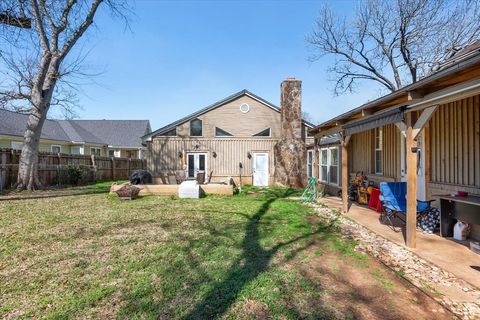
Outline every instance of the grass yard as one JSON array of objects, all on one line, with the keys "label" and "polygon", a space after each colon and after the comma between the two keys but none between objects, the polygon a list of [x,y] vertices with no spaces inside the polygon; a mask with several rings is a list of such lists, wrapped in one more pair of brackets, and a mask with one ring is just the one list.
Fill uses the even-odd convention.
[{"label": "grass yard", "polygon": [[143,197],[134,201],[121,201],[111,195],[99,194],[15,201],[0,201],[0,318],[41,318],[56,319],[89,318],[153,319],[268,318],[292,319],[301,318],[348,319],[363,318],[400,319],[450,319],[451,315],[428,297],[372,258],[354,251],[355,243],[339,238],[335,225],[324,225],[309,207],[287,197],[295,194],[294,190],[275,188],[231,197],[211,196],[198,200],[180,200],[173,197]]}]

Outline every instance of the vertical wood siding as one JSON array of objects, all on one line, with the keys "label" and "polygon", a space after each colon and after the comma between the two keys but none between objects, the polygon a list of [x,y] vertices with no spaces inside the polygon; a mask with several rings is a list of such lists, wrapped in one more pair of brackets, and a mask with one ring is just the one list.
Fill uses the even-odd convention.
[{"label": "vertical wood siding", "polygon": [[351,148],[349,154],[349,162],[352,166],[351,168],[351,172],[359,172],[363,171],[365,175],[374,173],[374,133],[373,129],[368,131],[363,132],[356,134],[354,134],[351,139]]},{"label": "vertical wood siding", "polygon": [[[351,139],[349,153],[349,165],[351,173],[359,172],[363,171],[366,174],[375,174],[375,130],[370,130],[353,135]],[[378,177],[387,177],[396,179],[400,179],[401,154],[400,153],[400,132],[394,124],[382,126],[383,130],[383,159],[382,163],[383,167],[383,174]]]},{"label": "vertical wood siding", "polygon": [[[213,170],[213,176],[239,176],[239,162],[242,162],[243,166],[242,174],[246,176],[252,174],[253,152],[260,151],[269,153],[269,173],[272,177],[274,170],[274,159],[273,154],[274,146],[278,141],[275,139],[261,139],[247,138],[243,139],[227,138],[211,138],[189,139],[157,137],[149,144],[150,155],[147,160],[147,165],[150,171],[157,175],[161,173],[170,173],[182,169],[181,159],[179,155],[183,150],[186,152],[206,152],[208,160],[208,171]],[[249,151],[252,155],[251,160],[247,156]],[[218,155],[215,159],[213,156],[213,151]]]},{"label": "vertical wood siding", "polygon": [[431,137],[430,145],[431,149],[430,166],[431,164],[431,182],[480,187],[480,109],[479,105],[480,95],[471,97],[446,104],[440,105],[430,121],[428,129]]}]

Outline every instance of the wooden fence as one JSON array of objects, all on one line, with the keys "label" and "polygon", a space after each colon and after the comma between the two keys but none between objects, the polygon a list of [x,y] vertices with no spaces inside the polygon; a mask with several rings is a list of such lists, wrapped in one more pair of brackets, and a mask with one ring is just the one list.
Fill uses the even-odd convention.
[{"label": "wooden fence", "polygon": [[[61,185],[69,184],[68,172],[69,168],[82,168],[84,171],[82,182],[92,182],[100,180],[116,180],[127,179],[133,170],[146,168],[146,162],[142,159],[114,158],[85,155],[57,154],[40,152],[39,155],[39,163],[38,172],[40,181],[44,186]],[[16,183],[18,171],[18,167],[21,151],[9,149],[0,149],[0,190],[11,188]]]}]

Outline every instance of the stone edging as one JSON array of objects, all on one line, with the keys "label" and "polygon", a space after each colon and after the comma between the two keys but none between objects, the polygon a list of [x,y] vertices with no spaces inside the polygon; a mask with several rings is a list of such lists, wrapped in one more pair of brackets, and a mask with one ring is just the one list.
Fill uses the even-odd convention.
[{"label": "stone edging", "polygon": [[[319,216],[330,222],[339,221],[340,231],[344,236],[352,239],[358,241],[357,250],[368,254],[376,258],[385,265],[395,271],[404,278],[457,316],[463,319],[480,319],[480,290],[454,275],[423,259],[411,251],[397,244],[386,239],[363,226],[341,215],[336,211],[320,204],[310,204],[315,209]],[[434,291],[434,285],[439,284],[448,287],[453,287],[478,297],[477,302],[469,302],[468,303],[457,301],[446,295]]]}]

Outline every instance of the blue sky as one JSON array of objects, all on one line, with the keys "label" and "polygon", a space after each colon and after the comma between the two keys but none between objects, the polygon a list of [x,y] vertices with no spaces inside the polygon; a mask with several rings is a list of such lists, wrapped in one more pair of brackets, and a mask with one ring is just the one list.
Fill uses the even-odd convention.
[{"label": "blue sky", "polygon": [[[291,75],[303,81],[303,110],[309,113],[318,123],[378,96],[377,88],[370,85],[361,86],[356,94],[335,97],[326,70],[333,58],[324,58],[314,63],[307,61],[312,52],[304,39],[313,28],[314,22],[323,3],[318,1],[148,1],[136,0],[135,14],[131,22],[131,31],[125,31],[119,20],[113,20],[106,14],[98,15],[96,30],[89,33],[81,45],[82,50],[90,50],[86,64],[91,72],[103,72],[81,88],[79,117],[83,119],[150,119],[153,130],[245,88],[278,105],[280,93],[280,82]],[[335,11],[347,14],[355,9],[355,1],[336,1],[331,3]]]}]

